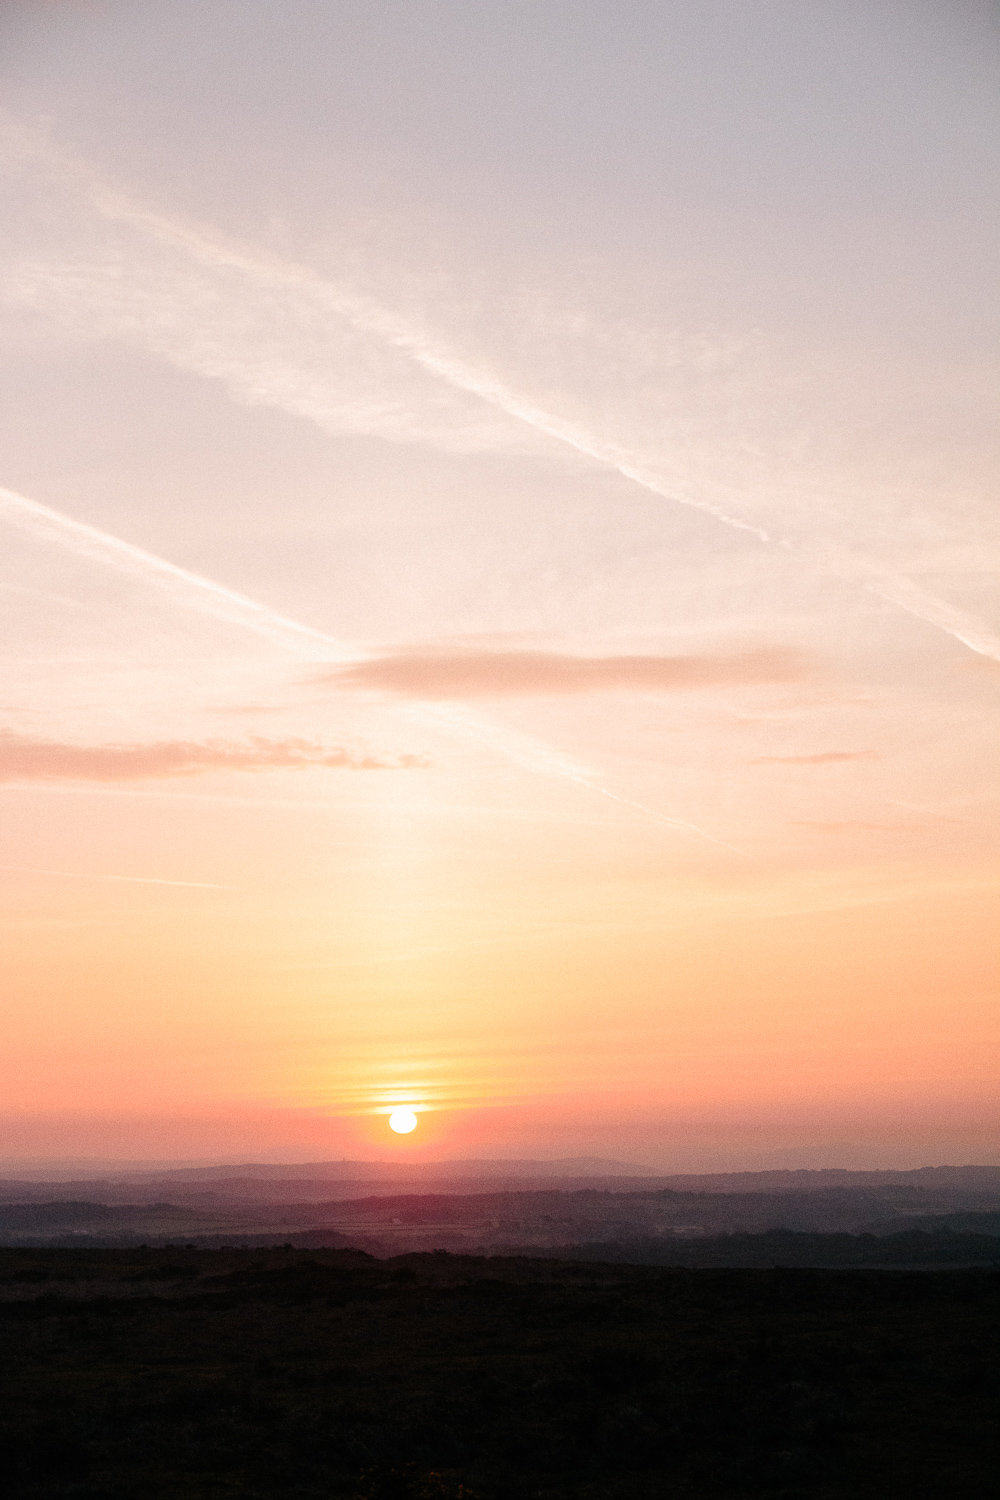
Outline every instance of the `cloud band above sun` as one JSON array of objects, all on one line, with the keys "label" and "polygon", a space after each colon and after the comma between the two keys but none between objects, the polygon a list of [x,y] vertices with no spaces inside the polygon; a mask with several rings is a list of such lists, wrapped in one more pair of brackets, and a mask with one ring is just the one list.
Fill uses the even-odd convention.
[{"label": "cloud band above sun", "polygon": [[804,654],[784,647],[767,647],[740,653],[673,656],[633,655],[591,657],[543,651],[404,651],[324,672],[319,679],[338,688],[372,690],[416,699],[457,699],[579,694],[622,691],[650,693],[790,682],[803,679],[809,672]]}]

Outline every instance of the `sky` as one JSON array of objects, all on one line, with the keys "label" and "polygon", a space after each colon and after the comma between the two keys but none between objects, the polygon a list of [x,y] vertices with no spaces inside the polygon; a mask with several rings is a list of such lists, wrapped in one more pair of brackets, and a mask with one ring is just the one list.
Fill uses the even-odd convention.
[{"label": "sky", "polygon": [[[4,954],[0,1159],[270,1160],[612,1157],[663,1170],[997,1162],[997,695],[1000,679],[996,258],[1000,21],[989,0],[42,0],[7,0],[0,16],[0,578],[4,615],[0,701],[0,930]],[[411,1136],[387,1129],[396,1106],[418,1114]]]}]

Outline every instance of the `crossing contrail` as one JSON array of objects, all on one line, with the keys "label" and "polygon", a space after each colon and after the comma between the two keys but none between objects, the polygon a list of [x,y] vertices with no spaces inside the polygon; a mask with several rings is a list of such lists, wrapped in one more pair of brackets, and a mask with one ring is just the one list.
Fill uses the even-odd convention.
[{"label": "crossing contrail", "polygon": [[752,859],[756,857],[732,844],[713,835],[691,822],[671,817],[636,801],[621,796],[580,776],[575,778],[578,784],[598,793],[619,804],[636,810],[656,821],[676,829],[695,834],[742,857]]},{"label": "crossing contrail", "polygon": [[119,538],[63,514],[11,490],[0,488],[0,518],[37,540],[58,545],[83,558],[99,562],[159,590],[178,603],[219,620],[243,626],[308,659],[354,661],[362,654],[323,632],[289,618],[213,580],[187,570]]}]

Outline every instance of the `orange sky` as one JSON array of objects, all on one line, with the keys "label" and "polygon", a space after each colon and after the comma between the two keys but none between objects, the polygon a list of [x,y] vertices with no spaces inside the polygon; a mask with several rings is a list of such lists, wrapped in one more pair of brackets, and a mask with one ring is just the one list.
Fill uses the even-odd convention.
[{"label": "orange sky", "polygon": [[[997,1161],[997,566],[989,228],[996,32],[977,6],[886,7],[859,43],[853,6],[766,12],[622,0],[631,24],[609,32],[605,6],[541,0],[523,36],[499,24],[504,7],[336,7],[223,0],[191,7],[32,5],[6,8],[0,182],[9,234],[0,265],[1,389],[9,426],[0,478],[0,577],[5,605],[0,777],[4,1035],[0,1162],[75,1157],[196,1160],[608,1156],[667,1169]],[[401,1103],[421,1116],[412,1137],[392,1136],[387,1113]]]}]

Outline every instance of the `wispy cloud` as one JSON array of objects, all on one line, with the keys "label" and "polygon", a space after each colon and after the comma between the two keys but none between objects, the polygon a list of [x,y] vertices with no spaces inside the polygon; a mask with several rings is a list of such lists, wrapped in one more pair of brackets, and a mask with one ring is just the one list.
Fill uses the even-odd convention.
[{"label": "wispy cloud", "polygon": [[321,674],[319,680],[338,688],[378,690],[405,697],[435,700],[580,694],[615,691],[666,692],[721,686],[739,686],[801,680],[809,670],[803,654],[783,647],[769,647],[737,654],[723,655],[589,657],[541,651],[398,652]]},{"label": "wispy cloud", "polygon": [[[7,275],[5,297],[12,304],[39,308],[81,331],[129,336],[177,364],[224,381],[238,398],[293,411],[331,432],[354,431],[460,449],[497,449],[555,443],[616,471],[647,490],[766,540],[768,535],[752,518],[737,516],[676,478],[667,479],[618,435],[603,434],[533,400],[481,361],[462,354],[420,319],[405,316],[347,283],[257,247],[241,245],[211,228],[172,217],[114,187],[91,168],[10,119],[0,130],[0,145],[10,169],[27,168],[36,184],[47,182],[83,218],[77,238],[86,251],[71,258],[26,253]],[[94,216],[108,228],[105,244],[94,238]]]},{"label": "wispy cloud", "polygon": [[[0,518],[41,541],[54,544],[165,592],[175,605],[237,624],[269,639],[301,659],[358,662],[360,653],[318,630],[281,615],[211,579],[188,572],[162,558],[14,492],[0,488]],[[424,710],[422,721],[459,737],[486,744],[518,765],[540,774],[577,776],[584,768],[538,740],[511,732],[464,712]]]},{"label": "wispy cloud", "polygon": [[[233,241],[212,229],[173,218],[113,187],[90,168],[9,119],[0,130],[0,145],[9,168],[25,168],[85,214],[79,238],[90,249],[70,260],[25,255],[6,278],[6,301],[58,316],[87,334],[128,336],[178,365],[224,381],[238,398],[296,412],[328,431],[352,431],[461,448],[509,448],[518,430],[550,440],[621,474],[644,489],[768,542],[776,539],[758,523],[751,496],[729,497],[725,506],[631,447],[623,435],[566,418],[552,405],[543,406],[491,370],[488,362],[469,359],[426,325],[304,265]],[[833,560],[903,611],[933,624],[979,654],[1000,660],[1000,638],[981,623],[913,584],[907,577],[837,546],[810,530],[799,538],[799,548],[822,562]],[[104,222],[110,243],[94,245],[93,225]]]},{"label": "wispy cloud", "polygon": [[830,751],[807,755],[777,756],[764,756],[755,758],[750,764],[759,765],[766,764],[821,765],[875,759],[876,752],[869,750],[864,751]]},{"label": "wispy cloud", "polygon": [[76,781],[117,782],[185,776],[216,771],[264,771],[312,766],[358,770],[409,769],[427,764],[421,757],[408,755],[392,758],[369,756],[294,739],[282,741],[254,739],[245,744],[174,742],[85,746],[25,737],[0,730],[0,781]]},{"label": "wispy cloud", "polygon": [[[268,638],[302,658],[347,661],[361,669],[357,654],[323,633],[281,615],[215,581],[191,573],[155,555],[14,492],[0,488],[0,517],[38,538],[115,569],[166,592],[174,603],[238,624]],[[62,779],[111,782],[193,774],[211,769],[276,769],[280,763],[275,757],[253,761],[233,747],[221,747],[228,760],[219,762],[220,746],[179,745],[82,747],[49,742],[30,742],[0,731],[0,782],[16,781],[50,785]],[[721,847],[733,847],[702,828],[625,799],[596,784],[596,772],[539,740],[499,726],[457,707],[430,706],[433,699],[486,696],[485,692],[407,693],[397,690],[399,696],[424,699],[417,722],[484,745],[529,772],[565,779],[634,809],[667,826],[694,833]],[[335,764],[374,769],[423,764],[420,757],[403,757],[396,761],[351,760],[345,751]],[[298,759],[284,761],[285,765],[328,763],[300,745]],[[595,687],[550,687],[544,691],[595,691]],[[618,658],[646,663],[650,658]],[[787,653],[787,667],[795,653]]]},{"label": "wispy cloud", "polygon": [[[175,605],[237,624],[269,639],[303,660],[358,661],[360,653],[315,629],[274,612],[257,601],[237,593],[211,579],[188,572],[162,558],[14,492],[0,488],[0,518],[42,541],[60,546],[70,552],[133,577],[166,593]],[[460,710],[421,709],[421,722],[461,738],[485,744],[515,763],[535,773],[571,777],[589,773],[575,761],[535,739],[509,731]]]}]

